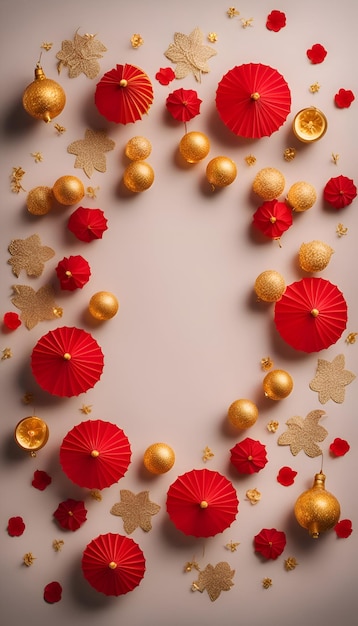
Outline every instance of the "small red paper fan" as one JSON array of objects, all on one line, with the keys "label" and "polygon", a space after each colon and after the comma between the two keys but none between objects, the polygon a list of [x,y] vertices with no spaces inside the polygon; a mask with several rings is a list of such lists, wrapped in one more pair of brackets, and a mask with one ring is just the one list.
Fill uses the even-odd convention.
[{"label": "small red paper fan", "polygon": [[187,90],[182,88],[174,91],[166,98],[166,107],[174,119],[178,121],[185,122],[189,121],[200,113],[200,105],[203,101],[198,98],[197,92],[191,89]]},{"label": "small red paper fan", "polygon": [[103,234],[107,229],[107,220],[104,216],[104,213],[101,209],[97,208],[92,209],[83,207],[78,207],[71,215],[68,221],[68,229],[80,240],[84,242],[90,242],[96,239],[102,238]]},{"label": "small red paper fan", "polygon": [[353,180],[345,176],[341,175],[336,177],[332,177],[325,185],[323,194],[324,196],[324,200],[336,209],[339,210],[351,204],[357,195],[357,188]]},{"label": "small red paper fan", "polygon": [[72,531],[78,530],[87,519],[87,512],[83,501],[78,501],[70,498],[65,501],[61,502],[56,510],[53,514],[60,526],[65,529]]},{"label": "small red paper fan", "polygon": [[284,549],[286,544],[286,536],[284,532],[273,529],[262,529],[254,538],[254,542],[255,552],[259,552],[264,558],[269,559],[275,560],[280,556]]},{"label": "small red paper fan", "polygon": [[268,461],[266,454],[266,447],[260,442],[248,437],[238,443],[230,450],[231,454],[231,462],[241,474],[250,474],[258,472],[265,467]]}]

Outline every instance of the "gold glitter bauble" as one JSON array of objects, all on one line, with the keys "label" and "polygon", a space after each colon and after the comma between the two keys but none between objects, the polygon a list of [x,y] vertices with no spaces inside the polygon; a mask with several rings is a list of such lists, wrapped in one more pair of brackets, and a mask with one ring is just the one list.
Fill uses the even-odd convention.
[{"label": "gold glitter bauble", "polygon": [[317,198],[317,194],[315,189],[313,185],[304,181],[300,181],[293,184],[290,188],[287,195],[287,201],[292,209],[298,212],[302,212],[307,210],[311,208],[315,203]]},{"label": "gold glitter bauble", "polygon": [[211,160],[208,164],[206,170],[206,178],[213,188],[220,187],[224,187],[230,185],[235,179],[237,175],[237,168],[235,163],[230,158],[223,156],[218,156]]},{"label": "gold glitter bauble", "polygon": [[47,425],[43,420],[36,416],[28,416],[23,419],[16,425],[14,433],[15,440],[18,446],[25,450],[30,452],[31,456],[36,456],[36,452],[40,449],[47,443],[49,435],[49,430]]},{"label": "gold glitter bauble", "polygon": [[251,401],[247,399],[238,399],[231,404],[228,410],[228,419],[231,425],[240,430],[246,429],[250,427],[257,421],[258,415],[258,409],[256,405]]},{"label": "gold glitter bauble", "polygon": [[135,192],[142,192],[150,188],[154,181],[154,170],[147,162],[143,161],[134,161],[128,165],[124,172],[123,179],[124,184],[130,191]]},{"label": "gold glitter bauble", "polygon": [[285,179],[282,173],[278,170],[272,167],[268,167],[260,170],[255,176],[252,187],[254,192],[266,201],[272,200],[278,198],[283,192],[285,185]]},{"label": "gold glitter bauble", "polygon": [[53,204],[54,198],[52,188],[44,186],[39,186],[30,190],[27,196],[26,202],[29,213],[36,215],[44,215],[48,213],[51,209]]},{"label": "gold glitter bauble", "polygon": [[196,163],[200,161],[205,158],[208,154],[210,150],[210,142],[208,138],[205,134],[196,131],[192,131],[185,134],[182,138],[179,145],[179,151],[182,156],[186,162],[191,163]]},{"label": "gold glitter bauble", "polygon": [[110,319],[114,317],[118,311],[119,307],[119,303],[116,297],[113,293],[105,291],[101,291],[94,294],[91,298],[89,304],[88,309],[91,315],[96,319],[101,321],[105,321]]},{"label": "gold glitter bauble", "polygon": [[259,299],[268,302],[275,302],[281,298],[286,288],[285,282],[283,276],[278,272],[274,270],[266,270],[259,275],[255,280],[254,289]]},{"label": "gold glitter bauble", "polygon": [[312,538],[318,538],[319,534],[334,527],[340,519],[340,505],[335,496],[325,490],[325,475],[321,473],[316,474],[312,488],[302,493],[296,501],[294,508],[294,513],[297,521],[303,528],[307,529]]},{"label": "gold glitter bauble", "polygon": [[302,243],[299,250],[299,265],[305,272],[319,272],[326,268],[334,251],[328,244],[318,240],[315,240],[308,243]]},{"label": "gold glitter bauble", "polygon": [[143,460],[145,468],[152,474],[163,474],[169,471],[173,467],[175,460],[175,454],[172,448],[165,443],[155,443],[148,447],[144,454]]},{"label": "gold glitter bauble", "polygon": [[65,175],[56,180],[52,189],[54,196],[58,203],[63,205],[70,206],[76,204],[81,201],[85,194],[85,189],[83,184],[80,179],[74,176],[70,175]]},{"label": "gold glitter bauble", "polygon": [[55,81],[46,77],[41,67],[37,66],[35,70],[35,80],[27,86],[23,94],[22,100],[24,109],[33,117],[37,119],[41,119],[47,123],[60,114],[64,108],[66,101],[65,93],[62,87]]},{"label": "gold glitter bauble", "polygon": [[132,161],[145,160],[150,155],[152,150],[152,146],[149,140],[142,136],[135,136],[130,139],[127,143],[125,147],[125,155]]},{"label": "gold glitter bauble", "polygon": [[277,369],[269,372],[265,377],[263,381],[263,388],[265,396],[273,400],[277,401],[286,398],[291,392],[293,388],[293,380],[289,373],[284,370]]}]

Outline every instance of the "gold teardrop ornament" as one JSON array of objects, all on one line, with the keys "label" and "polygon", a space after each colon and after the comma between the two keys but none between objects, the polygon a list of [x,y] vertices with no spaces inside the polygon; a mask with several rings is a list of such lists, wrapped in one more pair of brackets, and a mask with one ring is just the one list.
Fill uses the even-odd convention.
[{"label": "gold teardrop ornament", "polygon": [[326,477],[322,472],[315,475],[313,486],[301,494],[296,501],[294,508],[294,513],[297,521],[303,528],[307,529],[311,537],[317,539],[320,534],[334,527],[340,519],[340,505],[336,497],[325,489],[325,481]]},{"label": "gold teardrop ornament", "polygon": [[38,63],[35,69],[35,80],[27,86],[23,94],[22,103],[26,112],[34,118],[42,120],[48,123],[60,114],[64,108],[66,103],[66,96],[62,87],[54,80],[47,78],[41,66]]}]

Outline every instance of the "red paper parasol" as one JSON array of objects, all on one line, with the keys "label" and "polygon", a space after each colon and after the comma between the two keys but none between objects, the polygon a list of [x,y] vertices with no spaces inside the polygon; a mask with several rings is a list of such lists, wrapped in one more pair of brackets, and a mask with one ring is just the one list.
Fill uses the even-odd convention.
[{"label": "red paper parasol", "polygon": [[64,437],[60,449],[60,462],[63,470],[70,479],[77,485],[90,489],[102,489],[110,486],[123,477],[127,470],[131,459],[131,449],[128,439],[123,431],[117,425],[100,420],[88,420],[77,425]]},{"label": "red paper parasol", "polygon": [[100,592],[108,596],[119,596],[133,590],[141,581],[145,572],[145,559],[142,551],[133,539],[118,534],[108,533],[99,536],[91,541],[84,550],[82,558],[82,568],[84,576],[91,586]]},{"label": "red paper parasol", "polygon": [[174,119],[178,121],[185,122],[189,121],[200,113],[200,105],[203,101],[198,98],[197,92],[191,89],[187,90],[182,88],[174,91],[166,98],[166,107]]},{"label": "red paper parasol", "polygon": [[254,541],[255,551],[261,553],[261,555],[267,559],[276,560],[283,551],[286,545],[286,536],[284,532],[273,529],[263,529],[254,537]]},{"label": "red paper parasol", "polygon": [[141,69],[135,66],[128,64],[118,66],[105,74],[97,85],[95,95],[95,103],[100,113],[109,121],[124,124],[133,123],[141,119],[143,114],[147,112],[153,101],[153,90],[151,82],[146,73]]},{"label": "red paper parasol", "polygon": [[353,180],[345,176],[341,175],[340,176],[331,178],[326,184],[324,188],[324,200],[330,204],[330,205],[339,210],[352,203],[357,195],[357,189]]},{"label": "red paper parasol", "polygon": [[64,257],[58,264],[55,270],[60,283],[61,289],[70,291],[74,291],[75,289],[82,288],[89,280],[91,273],[90,267],[87,261],[81,255],[75,255],[77,256]]},{"label": "red paper parasol", "polygon": [[241,474],[250,474],[258,472],[265,467],[268,461],[266,454],[266,447],[260,442],[248,437],[238,443],[230,450],[231,454],[231,462]]},{"label": "red paper parasol", "polygon": [[103,370],[104,360],[102,350],[94,338],[84,330],[73,327],[60,327],[44,335],[37,343],[32,352],[31,359],[32,372],[39,385],[45,390],[54,395],[64,397],[78,396],[94,386],[99,380]]},{"label": "red paper parasol", "polygon": [[307,277],[288,286],[282,297],[275,305],[274,320],[278,331],[284,340],[295,349],[310,353],[319,351],[332,345],[340,338],[346,326],[347,320],[347,304],[340,290],[328,281],[321,278]]},{"label": "red paper parasol", "polygon": [[262,64],[249,63],[235,67],[225,74],[219,83],[216,94],[216,106],[220,117],[226,126],[237,135],[248,138],[260,138],[264,136],[269,136],[283,125],[291,109],[291,96],[289,88],[284,78],[277,70]]},{"label": "red paper parasol", "polygon": [[93,240],[102,238],[103,233],[107,228],[107,220],[104,216],[104,212],[100,209],[96,208],[92,209],[82,207],[78,207],[71,215],[68,221],[68,228],[80,241],[89,242]]},{"label": "red paper parasol", "polygon": [[65,501],[61,502],[56,510],[53,515],[61,527],[68,530],[75,531],[86,521],[87,517],[87,511],[84,505],[84,501],[78,501],[70,498]]},{"label": "red paper parasol", "polygon": [[196,537],[207,537],[216,535],[228,528],[235,519],[238,511],[238,500],[235,489],[229,480],[217,472],[205,469],[201,470],[195,469],[178,477],[170,487],[167,493],[167,511],[171,520],[178,529],[188,535],[192,535]]},{"label": "red paper parasol", "polygon": [[257,209],[253,216],[253,225],[266,236],[272,239],[280,239],[281,235],[292,225],[293,221],[291,211],[284,202],[280,202],[274,199],[275,200],[266,201]]}]

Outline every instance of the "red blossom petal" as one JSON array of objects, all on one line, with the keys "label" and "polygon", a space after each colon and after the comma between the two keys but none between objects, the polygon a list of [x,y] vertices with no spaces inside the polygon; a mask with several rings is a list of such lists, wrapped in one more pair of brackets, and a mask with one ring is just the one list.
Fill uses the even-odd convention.
[{"label": "red blossom petal", "polygon": [[175,74],[172,68],[168,67],[166,68],[160,68],[160,70],[156,73],[155,77],[161,85],[167,85],[172,81],[174,80],[175,76]]},{"label": "red blossom petal", "polygon": [[34,477],[32,482],[32,486],[41,491],[43,491],[52,481],[52,479],[45,471],[37,470],[34,473]]},{"label": "red blossom petal", "polygon": [[347,519],[346,519],[339,521],[334,527],[334,529],[337,535],[337,537],[342,538],[346,538],[350,536],[353,531],[352,524],[351,520]]},{"label": "red blossom petal", "polygon": [[254,538],[255,552],[258,552],[267,559],[271,559],[275,560],[283,551],[285,547],[286,543],[286,536],[284,532],[273,529],[262,529]]},{"label": "red blossom petal", "polygon": [[44,590],[44,594],[43,596],[45,601],[49,603],[55,603],[61,600],[62,590],[62,586],[57,581],[53,581],[45,586]]},{"label": "red blossom petal", "polygon": [[335,440],[330,444],[330,448],[329,448],[331,452],[334,456],[343,456],[349,451],[350,447],[350,446],[346,440],[339,438],[335,438]]},{"label": "red blossom petal", "polygon": [[7,531],[10,536],[21,536],[23,533],[25,529],[25,524],[21,516],[15,516],[17,517],[13,517],[9,518],[8,523]]},{"label": "red blossom petal", "polygon": [[4,325],[10,330],[14,330],[18,328],[21,324],[22,323],[20,319],[18,314],[14,312],[8,312],[4,314],[3,321]]},{"label": "red blossom petal", "polygon": [[286,17],[285,13],[282,12],[277,10],[273,10],[267,17],[266,25],[267,29],[271,30],[272,31],[277,32],[286,26]]},{"label": "red blossom petal", "polygon": [[346,90],[342,88],[335,95],[334,99],[335,103],[338,108],[349,108],[351,104],[355,99],[354,93],[350,90]]},{"label": "red blossom petal", "polygon": [[280,469],[278,474],[277,476],[277,480],[281,485],[286,486],[292,485],[297,474],[297,472],[293,470],[289,467],[285,466]]},{"label": "red blossom petal", "polygon": [[312,48],[308,49],[306,52],[308,58],[311,62],[313,64],[318,64],[323,62],[327,54],[327,52],[323,46],[321,44],[317,43],[312,46]]}]

